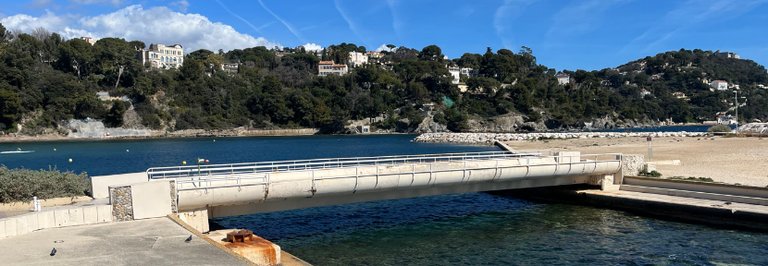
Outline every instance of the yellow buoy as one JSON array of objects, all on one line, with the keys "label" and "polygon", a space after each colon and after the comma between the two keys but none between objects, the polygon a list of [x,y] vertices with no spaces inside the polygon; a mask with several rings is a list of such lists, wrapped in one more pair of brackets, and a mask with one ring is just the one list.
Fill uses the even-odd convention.
[{"label": "yellow buoy", "polygon": [[183,161],[182,164],[185,165],[186,165],[186,161]]},{"label": "yellow buoy", "polygon": [[56,151],[56,148],[52,149],[55,151]]},{"label": "yellow buoy", "polygon": [[126,151],[127,152],[129,152],[128,148]]},{"label": "yellow buoy", "polygon": [[216,142],[215,138],[213,141],[214,142]]},{"label": "yellow buoy", "polygon": [[68,161],[71,162],[72,162],[72,161],[71,157]]}]

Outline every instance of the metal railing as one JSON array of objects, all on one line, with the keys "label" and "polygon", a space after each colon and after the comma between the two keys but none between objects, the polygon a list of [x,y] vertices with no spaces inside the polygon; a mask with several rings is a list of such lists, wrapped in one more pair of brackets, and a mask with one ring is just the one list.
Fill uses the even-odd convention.
[{"label": "metal railing", "polygon": [[371,165],[403,164],[412,163],[445,162],[473,160],[486,160],[504,158],[533,157],[552,154],[552,150],[530,150],[513,153],[503,151],[493,152],[480,152],[410,155],[367,157],[338,158],[318,159],[274,161],[227,164],[197,165],[149,168],[146,172],[149,180],[171,178],[181,178],[203,176],[232,175],[250,173],[264,173],[318,169],[341,168],[356,166]]},{"label": "metal railing", "polygon": [[[530,173],[530,167],[539,166],[555,166],[554,174],[560,173],[560,168],[568,167],[566,174],[570,174],[575,165],[581,165],[594,164],[597,170],[597,163],[616,162],[621,162],[621,154],[617,153],[576,155],[542,156],[534,153],[504,154],[493,152],[491,153],[474,153],[430,155],[426,156],[413,155],[404,157],[392,156],[374,158],[385,158],[377,160],[371,157],[353,158],[343,158],[311,160],[307,163],[293,164],[300,161],[284,161],[226,165],[219,165],[201,170],[199,175],[194,167],[194,174],[190,174],[190,169],[170,169],[162,171],[156,168],[151,168],[146,172],[154,174],[155,178],[177,178],[178,191],[202,189],[216,188],[266,185],[270,183],[270,175],[281,172],[290,171],[311,171],[313,185],[316,180],[351,178],[358,178],[372,176],[411,175],[415,178],[416,174],[434,173],[458,171],[484,170],[494,170],[498,172],[503,169],[527,167],[525,177]],[[379,172],[377,167],[376,173],[366,174],[357,174],[360,166],[380,166],[382,165],[394,165],[405,166],[406,171],[386,173]],[[328,169],[342,169],[344,168],[355,168],[355,175],[345,175],[315,178],[314,171]],[[452,162],[463,162],[459,168],[443,168],[439,170],[432,168],[437,163],[449,163]],[[495,166],[467,167],[467,162],[476,162],[479,161],[496,161]],[[518,165],[500,165],[499,161],[508,159],[526,159]],[[416,170],[416,166],[429,164],[429,170]]]}]

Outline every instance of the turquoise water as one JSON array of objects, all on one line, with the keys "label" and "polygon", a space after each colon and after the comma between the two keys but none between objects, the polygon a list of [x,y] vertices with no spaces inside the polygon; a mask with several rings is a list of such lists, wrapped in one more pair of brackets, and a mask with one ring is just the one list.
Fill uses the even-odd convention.
[{"label": "turquoise water", "polygon": [[[503,194],[469,193],[461,194],[352,204],[214,219],[213,221],[227,228],[246,228],[279,245],[285,250],[315,265],[768,265],[768,234],[719,228],[654,219],[620,211],[565,204],[545,204],[526,201]],[[61,169],[87,172],[91,175],[144,171],[149,167],[175,165],[201,157],[219,163],[293,159],[498,150],[490,147],[410,142],[414,135],[376,135],[372,136],[333,136],[237,138],[197,139],[170,139],[20,143],[0,143],[0,150],[12,150],[18,147],[37,152],[23,155],[0,155],[0,163],[11,167],[46,168],[50,165]]]}]

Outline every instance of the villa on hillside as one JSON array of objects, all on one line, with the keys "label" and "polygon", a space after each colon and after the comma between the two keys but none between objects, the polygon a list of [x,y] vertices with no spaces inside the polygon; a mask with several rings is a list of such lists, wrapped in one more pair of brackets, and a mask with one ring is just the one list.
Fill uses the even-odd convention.
[{"label": "villa on hillside", "polygon": [[368,63],[368,56],[362,53],[358,52],[350,52],[348,56],[348,64],[354,68],[354,67],[358,67],[363,65],[364,64]]},{"label": "villa on hillside", "polygon": [[570,83],[570,77],[568,74],[562,73],[558,73],[558,74],[554,76],[557,78],[559,84],[561,85],[565,85]]},{"label": "villa on hillside", "polygon": [[348,66],[343,64],[336,64],[332,61],[322,61],[319,63],[318,72],[318,76],[326,76],[330,74],[334,74],[340,76],[342,76],[348,73]]},{"label": "villa on hillside", "polygon": [[453,84],[459,84],[460,80],[460,68],[451,66],[447,68],[453,78],[452,81]]},{"label": "villa on hillside", "polygon": [[740,57],[738,54],[729,52],[719,52],[715,54],[718,55],[716,56],[723,58],[729,58],[740,59]]},{"label": "villa on hillside", "polygon": [[724,91],[728,89],[728,84],[726,81],[722,80],[715,80],[710,83],[710,91]]},{"label": "villa on hillside", "polygon": [[138,49],[137,51],[136,58],[143,64],[149,63],[151,68],[178,68],[182,65],[184,56],[183,48],[180,44],[176,44],[168,46],[161,44],[150,44],[149,49]]},{"label": "villa on hillside", "polygon": [[82,36],[84,37],[80,37],[80,39],[85,41],[93,46],[93,45],[98,41],[90,37],[86,37]]}]

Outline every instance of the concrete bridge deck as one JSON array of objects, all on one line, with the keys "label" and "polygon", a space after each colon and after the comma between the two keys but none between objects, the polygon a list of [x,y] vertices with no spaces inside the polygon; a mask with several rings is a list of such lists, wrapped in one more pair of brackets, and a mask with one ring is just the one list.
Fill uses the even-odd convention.
[{"label": "concrete bridge deck", "polygon": [[249,163],[151,168],[146,171],[149,180],[172,180],[175,184],[179,212],[205,210],[208,218],[230,216],[369,201],[438,195],[443,194],[590,183],[599,184],[604,176],[616,174],[621,168],[621,154],[606,154],[582,155],[577,152],[563,152],[554,154],[548,151],[490,152],[347,158]]}]

